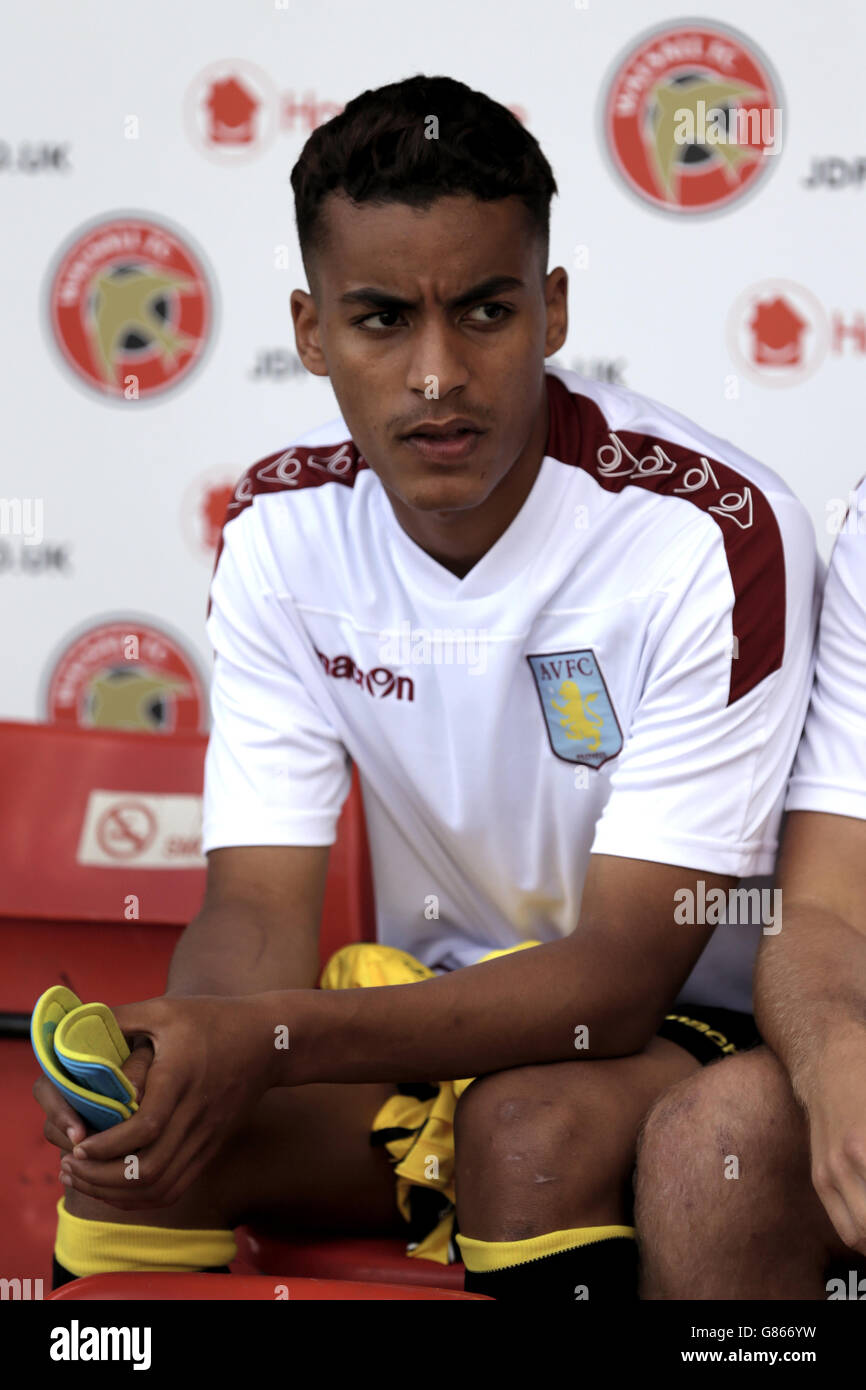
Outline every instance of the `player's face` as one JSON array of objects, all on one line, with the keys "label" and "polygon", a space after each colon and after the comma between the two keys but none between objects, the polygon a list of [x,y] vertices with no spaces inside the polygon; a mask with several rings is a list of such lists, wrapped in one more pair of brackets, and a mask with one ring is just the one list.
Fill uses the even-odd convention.
[{"label": "player's face", "polygon": [[[539,249],[526,209],[516,197],[488,203],[463,195],[442,197],[425,212],[398,203],[356,206],[340,195],[327,200],[328,245],[319,258],[316,303],[296,290],[292,300],[300,353],[310,370],[330,377],[344,419],[358,448],[387,490],[397,513],[443,513],[478,508],[530,449],[541,461],[546,431],[544,360],[565,341],[565,274],[561,269],[544,278]],[[445,424],[459,417],[474,429],[435,441],[415,434],[430,422]]]}]

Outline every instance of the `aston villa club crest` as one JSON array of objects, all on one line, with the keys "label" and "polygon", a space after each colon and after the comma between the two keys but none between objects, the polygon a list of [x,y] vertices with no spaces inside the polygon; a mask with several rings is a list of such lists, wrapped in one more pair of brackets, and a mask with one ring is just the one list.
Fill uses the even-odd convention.
[{"label": "aston villa club crest", "polygon": [[600,668],[592,650],[580,650],[527,656],[537,688],[551,746],[556,756],[566,761],[598,768],[621,752],[623,736]]}]

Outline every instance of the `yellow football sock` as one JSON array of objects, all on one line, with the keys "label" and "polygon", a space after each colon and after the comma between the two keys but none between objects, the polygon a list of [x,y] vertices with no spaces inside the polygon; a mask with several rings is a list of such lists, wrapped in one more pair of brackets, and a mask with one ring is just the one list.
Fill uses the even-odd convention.
[{"label": "yellow football sock", "polygon": [[54,1256],[62,1267],[77,1277],[100,1273],[132,1271],[157,1272],[191,1272],[227,1265],[235,1258],[237,1247],[232,1230],[193,1230],[119,1223],[80,1218],[67,1211],[64,1197],[57,1203],[58,1223]]},{"label": "yellow football sock", "polygon": [[458,1233],[456,1237],[466,1269],[473,1273],[483,1273],[515,1266],[553,1254],[617,1237],[634,1237],[636,1228],[629,1226],[609,1225],[556,1231],[535,1237],[505,1242],[489,1242],[467,1237]]}]

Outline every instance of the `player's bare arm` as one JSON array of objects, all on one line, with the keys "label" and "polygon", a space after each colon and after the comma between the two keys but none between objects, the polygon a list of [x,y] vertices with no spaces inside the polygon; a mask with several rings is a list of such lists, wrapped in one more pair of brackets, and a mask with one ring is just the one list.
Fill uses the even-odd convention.
[{"label": "player's bare arm", "polygon": [[[156,1053],[140,1112],[118,1132],[93,1136],[63,1163],[74,1187],[88,1195],[107,1198],[127,1189],[122,1156],[140,1148],[148,1149],[154,1199],[176,1198],[191,1183],[227,1130],[269,1087],[343,1081],[420,1080],[433,1075],[449,1078],[480,1075],[530,1063],[622,1056],[642,1051],[709,938],[713,928],[673,924],[674,893],[703,875],[676,867],[595,855],[590,866],[578,929],[562,940],[411,985],[337,991],[291,990],[252,994],[230,1000],[200,997],[151,1001],[115,1011],[123,1030],[150,1036]],[[703,874],[707,886],[728,889],[733,879]],[[577,1029],[586,1030],[576,1053]]]},{"label": "player's bare arm", "polygon": [[207,885],[202,910],[186,929],[176,947],[169,972],[167,996],[198,994],[237,995],[256,993],[266,989],[306,988],[315,985],[319,969],[319,925],[324,897],[329,850],[328,846],[246,846],[213,850],[208,857]]},{"label": "player's bare arm", "polygon": [[[294,1050],[277,1055],[272,1075],[278,1083],[376,1080],[393,1073],[396,1056],[401,1077],[411,1081],[433,1075],[451,1078],[480,1075],[514,1066],[575,1058],[575,1029],[585,1027],[587,1046],[580,1055],[591,1058],[624,1056],[640,1051],[648,1042],[710,936],[713,928],[675,926],[673,918],[674,893],[702,875],[671,866],[599,855],[591,859],[577,931],[562,940],[413,985],[375,989],[321,992],[299,998]],[[271,995],[261,1001],[261,1014],[271,1032],[294,997]],[[726,889],[734,880],[706,874],[705,882]]]},{"label": "player's bare arm", "polygon": [[786,828],[780,870],[785,930],[764,940],[757,962],[755,991],[756,1019],[765,1039],[787,1069],[792,1087],[808,1118],[813,1185],[843,1242],[866,1254],[866,906],[866,820],[815,812],[791,811]]}]

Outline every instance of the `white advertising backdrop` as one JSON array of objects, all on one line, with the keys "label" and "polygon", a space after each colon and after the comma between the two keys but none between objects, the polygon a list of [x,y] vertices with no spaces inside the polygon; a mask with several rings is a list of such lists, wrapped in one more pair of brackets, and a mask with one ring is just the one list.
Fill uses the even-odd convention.
[{"label": "white advertising backdrop", "polygon": [[[296,243],[289,173],[310,131],[361,91],[420,72],[455,76],[516,110],[542,144],[560,186],[553,207],[550,263],[570,273],[570,333],[558,363],[620,382],[672,406],[774,468],[804,498],[826,558],[849,491],[866,470],[858,410],[866,383],[866,123],[859,83],[866,44],[866,7],[830,0],[819,6],[764,0],[679,9],[658,0],[449,1],[410,10],[398,1],[301,0],[152,0],[146,8],[104,0],[73,4],[20,0],[7,8],[0,68],[4,106],[0,134],[3,293],[0,530],[1,717],[178,729],[207,728],[205,689],[211,658],[203,624],[214,540],[227,489],[252,462],[340,412],[327,381],[306,374],[294,351],[288,295],[306,284]],[[747,149],[704,132],[687,150],[670,136],[671,93],[699,118],[698,92],[706,108],[754,104],[769,120]],[[129,636],[141,643],[135,685],[116,678]]]}]

